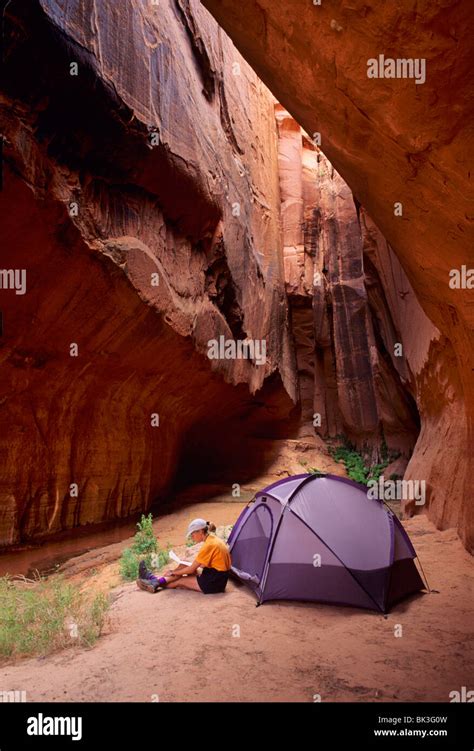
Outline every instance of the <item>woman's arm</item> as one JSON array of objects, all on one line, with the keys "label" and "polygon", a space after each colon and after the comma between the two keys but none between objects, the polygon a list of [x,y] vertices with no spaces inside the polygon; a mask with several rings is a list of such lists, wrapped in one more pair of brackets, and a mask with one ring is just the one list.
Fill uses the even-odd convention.
[{"label": "woman's arm", "polygon": [[180,570],[176,573],[183,574],[190,574],[195,573],[197,569],[201,564],[196,560],[195,560],[188,566],[180,566]]},{"label": "woman's arm", "polygon": [[174,569],[166,571],[164,575],[178,575],[195,573],[197,569],[200,565],[196,560],[188,565],[180,564]]},{"label": "woman's arm", "polygon": [[170,572],[175,573],[181,573],[181,571],[185,568],[191,564],[188,563],[186,564],[180,564],[174,569],[170,570]]}]

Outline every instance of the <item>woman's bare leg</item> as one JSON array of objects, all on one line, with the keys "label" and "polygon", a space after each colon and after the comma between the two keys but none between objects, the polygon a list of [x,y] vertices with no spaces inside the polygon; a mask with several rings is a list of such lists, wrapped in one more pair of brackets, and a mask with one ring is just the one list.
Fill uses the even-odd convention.
[{"label": "woman's bare leg", "polygon": [[197,579],[196,575],[191,574],[181,577],[173,577],[174,580],[168,583],[165,588],[167,589],[172,588],[183,588],[190,589],[196,591],[202,592]]},{"label": "woman's bare leg", "polygon": [[162,577],[165,578],[167,583],[166,587],[167,586],[171,583],[173,583],[177,581],[182,578],[181,576],[177,575],[168,575],[170,576],[166,576]]}]

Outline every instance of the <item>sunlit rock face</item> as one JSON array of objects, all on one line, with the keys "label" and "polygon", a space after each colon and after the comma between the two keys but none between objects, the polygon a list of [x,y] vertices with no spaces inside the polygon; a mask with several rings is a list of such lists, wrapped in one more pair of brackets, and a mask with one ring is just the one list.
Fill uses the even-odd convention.
[{"label": "sunlit rock face", "polygon": [[[276,113],[279,129],[279,155],[285,271],[287,290],[292,308],[292,327],[297,345],[298,366],[304,417],[314,422],[317,431],[324,437],[347,436],[356,445],[371,452],[376,462],[384,443],[394,452],[410,455],[418,434],[417,412],[413,398],[412,378],[402,344],[374,260],[370,264],[365,252],[383,245],[383,238],[372,223],[370,241],[365,221],[361,227],[360,213],[349,188],[321,152],[284,108],[277,104]],[[400,268],[400,279],[406,280]]]},{"label": "sunlit rock face", "polygon": [[[361,218],[364,241],[364,258],[366,278],[373,307],[379,311],[380,330],[388,352],[394,353],[396,345],[395,339],[402,343],[408,370],[399,373],[416,400],[421,419],[421,431],[405,475],[405,480],[425,479],[430,512],[443,528],[459,524],[459,508],[451,499],[462,498],[466,468],[464,463],[467,447],[460,453],[456,438],[465,416],[461,385],[456,379],[456,363],[452,344],[430,321],[420,306],[395,254],[367,214],[362,209]],[[403,504],[409,514],[417,509],[416,502],[412,500]],[[380,289],[384,290],[388,310],[380,301]],[[392,357],[393,365],[399,368],[400,358]],[[453,468],[452,474],[446,473],[446,466]]]},{"label": "sunlit rock face", "polygon": [[[2,268],[26,270],[26,293],[0,289],[4,331],[0,343],[0,545],[53,533],[69,527],[119,518],[147,508],[166,495],[174,482],[202,478],[213,463],[237,484],[259,468],[258,450],[249,451],[248,437],[259,433],[275,435],[294,407],[296,375],[289,331],[280,242],[278,172],[273,98],[199,2],[105,2],[47,0],[13,5],[6,12],[1,127],[6,142],[1,225]],[[208,341],[218,338],[266,341],[266,359],[259,365],[249,359],[208,359]]]},{"label": "sunlit rock face", "polygon": [[[439,4],[423,0],[415,5],[341,0],[318,5],[304,0],[202,0],[277,98],[310,135],[320,133],[322,150],[390,244],[428,320],[413,317],[404,333],[412,355],[422,422],[421,435],[407,473],[427,482],[429,515],[440,528],[455,524],[468,550],[474,551],[473,446],[474,436],[474,290],[465,283],[457,286],[450,273],[474,268],[472,207],[468,205],[470,168],[473,139],[469,109],[473,94],[472,59],[472,15],[470,5],[452,0]],[[368,78],[380,56],[425,61],[425,77]],[[410,303],[400,301],[402,315],[408,314]]]}]

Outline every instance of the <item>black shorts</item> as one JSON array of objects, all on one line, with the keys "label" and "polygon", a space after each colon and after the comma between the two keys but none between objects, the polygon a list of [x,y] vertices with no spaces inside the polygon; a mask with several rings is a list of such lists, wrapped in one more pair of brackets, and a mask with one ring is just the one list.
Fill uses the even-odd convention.
[{"label": "black shorts", "polygon": [[229,571],[222,571],[209,567],[204,567],[201,575],[196,576],[198,583],[203,593],[208,594],[219,593],[224,592],[229,576]]}]

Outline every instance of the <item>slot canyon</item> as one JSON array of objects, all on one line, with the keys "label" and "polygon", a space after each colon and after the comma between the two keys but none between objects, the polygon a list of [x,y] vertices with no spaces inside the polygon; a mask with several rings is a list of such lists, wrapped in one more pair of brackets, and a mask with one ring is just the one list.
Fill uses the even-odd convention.
[{"label": "slot canyon", "polygon": [[[1,288],[0,387],[0,547],[51,538],[63,531],[127,518],[165,502],[176,490],[197,482],[242,484],[283,477],[317,464],[327,442],[343,438],[378,462],[385,448],[394,455],[404,478],[426,481],[426,504],[404,503],[404,514],[425,513],[438,530],[455,529],[467,551],[473,553],[474,290],[450,287],[450,270],[474,265],[468,149],[472,142],[471,24],[469,7],[455,2],[418,2],[416,13],[423,15],[425,50],[411,33],[414,12],[360,0],[325,3],[273,0],[176,0],[118,3],[89,0],[32,0],[5,7],[0,128],[3,140],[0,240],[1,268],[26,270],[26,292]],[[403,38],[405,52],[428,58],[427,82],[367,80],[366,59],[397,53]],[[266,342],[266,360],[208,358],[208,342],[221,339]]]}]

